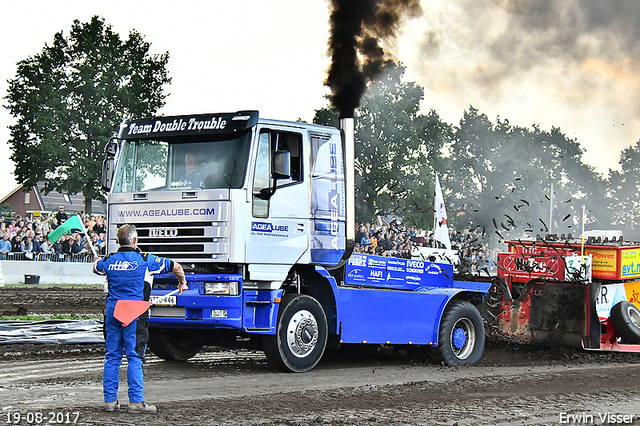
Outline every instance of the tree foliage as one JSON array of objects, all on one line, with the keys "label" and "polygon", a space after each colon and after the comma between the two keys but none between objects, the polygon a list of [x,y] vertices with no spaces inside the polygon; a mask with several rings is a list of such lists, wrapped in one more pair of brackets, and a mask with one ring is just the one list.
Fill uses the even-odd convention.
[{"label": "tree foliage", "polygon": [[[604,194],[602,180],[592,167],[584,164],[581,160],[584,150],[576,139],[569,139],[557,127],[545,132],[535,125],[530,128],[513,126],[506,120],[497,119],[495,124],[471,106],[464,114],[455,132],[455,137],[450,147],[451,157],[450,169],[445,173],[453,212],[460,228],[481,229],[484,234],[489,234],[499,240],[507,237],[516,238],[539,235],[543,236],[549,233],[579,235],[582,205]],[[554,212],[550,216],[552,199]],[[592,215],[592,221],[599,219]]]},{"label": "tree foliage", "polygon": [[1,204],[0,205],[0,214],[1,216],[10,217],[12,214],[12,208],[10,204],[8,203],[3,203]]},{"label": "tree foliage", "polygon": [[[533,238],[550,234],[580,236],[583,205],[586,209],[585,230],[604,229],[622,229],[626,239],[640,240],[640,203],[636,196],[640,191],[640,141],[623,151],[620,158],[621,171],[610,171],[607,179],[581,160],[585,151],[578,140],[567,137],[557,126],[545,131],[535,124],[529,127],[516,126],[499,117],[492,121],[477,109],[468,107],[457,126],[446,124],[433,109],[426,116],[419,113],[424,91],[419,85],[402,81],[405,68],[387,62],[379,81],[369,87],[356,112],[356,215],[358,221],[371,221],[378,215],[393,213],[402,217],[408,225],[430,228],[433,223],[434,173],[440,174],[450,225],[460,230],[467,229],[487,241],[500,242],[507,238]],[[337,115],[327,107],[316,111],[314,123],[337,126]]]},{"label": "tree foliage", "polygon": [[640,201],[637,196],[640,192],[640,140],[633,146],[629,147],[622,151],[619,162],[621,169],[620,171],[610,171],[609,183],[608,214],[611,219],[613,228],[623,230],[624,236],[628,239],[636,241],[640,241]]},{"label": "tree foliage", "polygon": [[55,34],[52,45],[45,44],[42,52],[17,63],[17,76],[10,80],[6,107],[18,121],[10,127],[11,136],[9,143],[12,150],[11,158],[15,164],[15,176],[27,189],[35,186],[38,181],[44,182],[45,191],[55,190],[71,194],[82,192],[85,198],[85,211],[91,213],[91,199],[103,199],[100,189],[100,170],[105,145],[124,118],[153,115],[164,104],[165,96],[162,87],[170,82],[166,68],[168,53],[150,55],[150,44],[138,33],[133,30],[125,41],[104,20],[95,16],[87,23],[74,22],[67,37],[61,32]]},{"label": "tree foliage", "polygon": [[[358,221],[371,221],[378,215],[395,214],[404,218],[409,223],[428,228],[433,221],[434,168],[444,163],[441,152],[443,145],[450,137],[452,128],[441,120],[435,111],[430,111],[428,115],[419,114],[420,102],[425,94],[423,88],[414,83],[402,82],[405,68],[388,61],[383,70],[381,79],[369,87],[361,102],[360,108],[356,112],[355,125],[356,216]],[[327,107],[316,111],[313,123],[336,126],[336,115]]]}]

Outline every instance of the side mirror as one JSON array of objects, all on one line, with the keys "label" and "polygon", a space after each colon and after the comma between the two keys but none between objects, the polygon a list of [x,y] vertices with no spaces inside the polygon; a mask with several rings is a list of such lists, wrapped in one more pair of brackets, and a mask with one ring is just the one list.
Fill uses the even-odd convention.
[{"label": "side mirror", "polygon": [[112,158],[104,158],[102,166],[102,183],[101,181],[102,189],[106,192],[110,192],[113,179],[115,165],[115,159],[111,157]]},{"label": "side mirror", "polygon": [[118,145],[117,140],[113,139],[111,139],[107,144],[105,148],[105,152],[107,157],[113,158],[116,156],[118,149]]},{"label": "side mirror", "polygon": [[276,183],[277,179],[286,179],[290,178],[291,170],[290,164],[291,162],[290,152],[283,150],[274,152],[272,159],[272,170],[273,186],[270,188],[262,188],[256,196],[261,199],[268,200],[276,191]]},{"label": "side mirror", "polygon": [[117,155],[119,147],[117,140],[118,139],[112,138],[105,147],[105,158],[102,165],[102,179],[101,183],[102,189],[106,192],[110,192],[112,184],[115,170],[115,158]]},{"label": "side mirror", "polygon": [[273,156],[273,179],[285,179],[290,178],[291,172],[291,156],[290,151],[276,151]]}]

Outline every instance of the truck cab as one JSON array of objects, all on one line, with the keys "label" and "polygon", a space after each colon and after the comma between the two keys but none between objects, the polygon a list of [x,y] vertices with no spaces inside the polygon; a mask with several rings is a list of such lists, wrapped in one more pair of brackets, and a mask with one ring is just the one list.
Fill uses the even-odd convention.
[{"label": "truck cab", "polygon": [[[135,223],[138,229],[140,249],[192,265],[199,272],[227,272],[241,265],[249,265],[250,285],[259,288],[272,287],[285,279],[290,265],[297,263],[338,263],[344,251],[344,184],[342,175],[340,133],[332,128],[259,119],[256,110],[231,114],[174,117],[129,121],[121,127],[117,166],[109,198],[110,231],[114,231],[122,223]],[[110,232],[109,250],[115,250],[115,232]]]}]

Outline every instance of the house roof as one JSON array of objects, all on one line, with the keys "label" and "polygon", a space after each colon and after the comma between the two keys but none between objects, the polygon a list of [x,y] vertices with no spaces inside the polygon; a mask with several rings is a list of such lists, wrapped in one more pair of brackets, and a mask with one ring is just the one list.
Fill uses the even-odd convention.
[{"label": "house roof", "polygon": [[[38,182],[37,187],[37,192],[38,196],[42,201],[41,203],[47,211],[57,211],[60,205],[65,207],[65,211],[69,212],[78,211],[84,211],[84,196],[81,194],[66,194],[60,193],[54,190],[45,195],[43,190],[44,186],[44,182]],[[92,200],[92,214],[106,214],[106,205],[96,200]]]},{"label": "house roof", "polygon": [[0,204],[4,203],[7,200],[14,194],[19,190],[23,189],[23,185],[19,185],[9,193],[3,198],[0,200]]},{"label": "house roof", "polygon": [[[84,211],[84,196],[81,194],[65,194],[54,190],[44,195],[44,183],[39,181],[33,189],[40,205],[44,211],[57,211],[60,206],[64,206],[66,212],[75,212]],[[92,200],[92,214],[106,214],[106,205],[96,200]],[[19,185],[18,187],[0,201],[0,204],[7,200],[18,191],[23,189],[24,185]]]}]

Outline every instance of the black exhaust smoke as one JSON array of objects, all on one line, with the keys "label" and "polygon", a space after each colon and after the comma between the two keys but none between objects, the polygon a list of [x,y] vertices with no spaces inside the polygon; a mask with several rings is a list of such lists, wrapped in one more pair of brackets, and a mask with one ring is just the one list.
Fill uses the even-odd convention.
[{"label": "black exhaust smoke", "polygon": [[384,50],[380,44],[384,40],[394,37],[398,26],[404,15],[415,16],[421,14],[420,0],[332,0],[333,9],[330,16],[331,34],[329,42],[329,50],[332,60],[325,83],[331,90],[330,101],[340,118],[354,117],[354,113],[369,83],[379,74],[386,59]]},{"label": "black exhaust smoke", "polygon": [[330,16],[331,32],[329,47],[332,60],[325,83],[331,90],[330,100],[333,107],[338,113],[343,145],[343,156],[345,169],[346,249],[339,266],[343,265],[351,255],[355,244],[355,194],[354,147],[354,114],[369,83],[379,74],[386,59],[385,54],[380,42],[394,35],[404,13],[416,15],[421,12],[419,0],[332,0],[333,10]]}]

